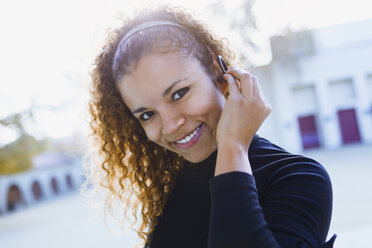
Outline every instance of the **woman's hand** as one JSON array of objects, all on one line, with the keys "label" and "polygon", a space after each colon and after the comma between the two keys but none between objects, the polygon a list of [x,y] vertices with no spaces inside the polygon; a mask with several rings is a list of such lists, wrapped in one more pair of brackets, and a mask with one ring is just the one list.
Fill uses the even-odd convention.
[{"label": "woman's hand", "polygon": [[247,152],[249,148],[252,139],[259,128],[268,115],[271,113],[271,106],[264,96],[260,88],[257,78],[246,71],[236,67],[231,67],[224,75],[224,79],[228,82],[229,88],[229,96],[226,102],[219,121],[217,129],[217,140],[219,149],[224,146],[233,144],[238,146]]}]

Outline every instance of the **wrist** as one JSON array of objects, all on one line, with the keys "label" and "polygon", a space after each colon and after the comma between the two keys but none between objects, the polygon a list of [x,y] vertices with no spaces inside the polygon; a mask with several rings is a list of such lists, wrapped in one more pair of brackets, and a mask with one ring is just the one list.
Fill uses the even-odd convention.
[{"label": "wrist", "polygon": [[240,143],[229,140],[228,141],[219,143],[218,146],[217,160],[216,163],[215,176],[226,173],[236,171],[246,172],[247,173],[252,174],[251,166],[250,165],[248,155],[248,148],[243,146]]},{"label": "wrist", "polygon": [[247,154],[251,141],[249,143],[243,144],[242,142],[229,138],[223,138],[225,139],[220,139],[218,142],[218,150],[226,150],[243,151]]}]

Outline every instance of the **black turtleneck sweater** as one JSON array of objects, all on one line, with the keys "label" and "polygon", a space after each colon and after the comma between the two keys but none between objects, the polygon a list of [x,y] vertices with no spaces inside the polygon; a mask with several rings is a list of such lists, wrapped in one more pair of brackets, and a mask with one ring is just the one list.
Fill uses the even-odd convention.
[{"label": "black turtleneck sweater", "polygon": [[183,169],[177,175],[174,189],[168,199],[167,203],[151,238],[150,248],[219,248],[294,247],[332,247],[332,244],[324,245],[329,228],[332,210],[332,188],[330,179],[324,167],[314,160],[301,156],[291,154],[267,140],[256,135],[252,141],[248,153],[253,175],[243,172],[231,172],[214,176],[217,152],[212,153],[207,159],[199,163],[187,163]]}]

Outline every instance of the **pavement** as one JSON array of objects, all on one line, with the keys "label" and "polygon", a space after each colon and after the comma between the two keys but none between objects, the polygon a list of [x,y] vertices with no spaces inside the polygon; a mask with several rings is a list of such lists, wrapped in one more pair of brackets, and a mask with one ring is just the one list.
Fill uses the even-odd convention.
[{"label": "pavement", "polygon": [[371,247],[372,241],[372,145],[350,145],[334,150],[316,150],[304,153],[304,155],[311,157],[322,163],[329,173],[333,187],[333,213],[328,239],[336,232],[337,236],[335,243],[335,247],[339,248],[350,247],[364,248]]},{"label": "pavement", "polygon": [[[0,217],[0,248],[7,248],[53,248],[80,247],[99,248],[103,247],[118,248],[129,248],[140,242],[135,232],[127,227],[128,223],[124,224],[124,231],[119,233],[121,223],[113,218],[106,217],[110,230],[105,226],[102,206],[93,207],[89,198],[82,196],[77,192],[49,201],[40,203],[7,215]],[[317,160],[322,163],[329,173],[333,186],[334,199],[333,214],[328,240],[335,232],[338,236],[334,246],[340,248],[353,247],[364,248],[371,247],[372,241],[372,182],[371,178],[372,172],[372,145],[353,145],[334,150],[315,150],[309,151],[303,154]],[[102,198],[92,199],[94,203]]]},{"label": "pavement", "polygon": [[[104,221],[103,209],[99,201],[102,203],[103,199],[88,199],[84,197],[77,191],[53,200],[47,201],[31,206],[26,209],[21,209],[16,212],[8,214],[0,217],[0,248],[61,248],[101,248],[105,247],[116,248],[134,248],[140,241],[134,231],[126,227],[122,231],[119,221],[109,216]],[[97,206],[92,205],[97,203]]]}]

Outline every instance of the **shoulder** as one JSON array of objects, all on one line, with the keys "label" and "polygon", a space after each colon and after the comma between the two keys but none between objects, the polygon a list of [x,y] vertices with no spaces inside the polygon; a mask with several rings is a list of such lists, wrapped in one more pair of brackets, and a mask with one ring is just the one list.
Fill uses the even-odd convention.
[{"label": "shoulder", "polygon": [[261,200],[270,195],[282,196],[289,192],[299,195],[311,195],[311,198],[318,198],[318,200],[327,199],[328,201],[327,205],[330,206],[332,198],[332,185],[329,175],[324,166],[314,159],[301,155],[290,153],[284,149],[272,143],[265,138],[257,137],[256,141],[251,146],[249,152],[249,158],[256,184]]},{"label": "shoulder", "polygon": [[249,157],[252,167],[253,173],[270,173],[272,178],[279,178],[282,176],[288,176],[288,174],[317,175],[325,180],[325,181],[330,183],[329,176],[325,168],[317,161],[311,158],[302,155],[296,154],[291,153],[284,149],[274,144],[268,140],[264,138],[260,137],[256,135],[249,150]]},{"label": "shoulder", "polygon": [[[293,154],[263,138],[258,137],[250,149],[249,153],[249,157],[259,196],[260,203],[263,208],[267,222],[271,228],[275,228],[281,230],[301,236],[311,244],[324,241],[328,232],[332,210],[332,187],[330,178],[324,166],[313,159],[297,154]],[[296,218],[300,221],[288,221],[288,218]],[[314,229],[317,237],[311,236]],[[308,223],[305,226],[300,223]]]}]

